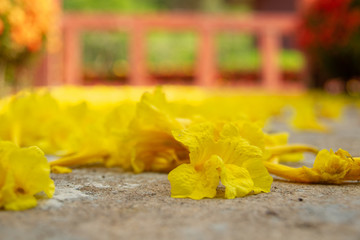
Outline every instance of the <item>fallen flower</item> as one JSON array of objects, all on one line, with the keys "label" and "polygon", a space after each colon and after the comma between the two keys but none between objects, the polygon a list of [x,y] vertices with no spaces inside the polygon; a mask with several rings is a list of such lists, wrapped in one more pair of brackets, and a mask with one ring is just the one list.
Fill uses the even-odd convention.
[{"label": "fallen flower", "polygon": [[307,99],[305,96],[300,103],[300,100],[298,103],[294,104],[295,112],[292,118],[290,123],[293,128],[297,130],[309,131],[324,132],[329,132],[330,130],[326,125],[319,121],[318,117],[316,115],[316,111],[314,107],[314,103],[312,99]]},{"label": "fallen flower", "polygon": [[304,166],[300,168],[294,168],[287,166],[270,162],[266,162],[264,163],[266,167],[270,173],[283,178],[293,181],[297,182],[310,183],[332,183],[337,184],[341,183],[345,181],[360,180],[360,158],[353,158],[347,151],[340,149],[334,153],[332,150],[328,151],[325,149],[319,152],[316,157],[313,167],[311,168]]},{"label": "fallen flower", "polygon": [[0,209],[11,210],[23,210],[37,206],[37,201],[35,195],[43,192],[50,198],[52,197],[55,190],[55,186],[53,181],[50,177],[50,168],[46,158],[45,157],[43,152],[37,147],[19,148],[14,144],[10,142],[4,142],[0,142]]},{"label": "fallen flower", "polygon": [[130,123],[127,131],[123,137],[123,149],[124,153],[121,166],[126,169],[129,168],[136,173],[147,171],[165,172],[169,172],[176,167],[185,162],[188,162],[188,150],[174,138],[171,131],[182,128],[191,121],[187,119],[176,118],[173,112],[174,108],[166,99],[165,95],[161,88],[156,88],[153,93],[145,92],[142,96],[140,101],[136,107],[136,112],[134,117]]},{"label": "fallen flower", "polygon": [[190,164],[182,164],[169,173],[168,178],[171,184],[171,196],[175,198],[184,198],[188,197],[193,199],[212,198],[216,196],[216,190],[220,180],[225,187],[225,198],[231,199],[237,197],[242,197],[252,193],[255,194],[262,192],[270,192],[270,188],[272,183],[272,178],[266,170],[262,162],[263,154],[261,148],[250,144],[248,140],[242,136],[239,128],[236,124],[230,123],[225,123],[219,131],[213,123],[200,123],[183,130],[173,132],[175,138],[189,149],[190,153]]}]

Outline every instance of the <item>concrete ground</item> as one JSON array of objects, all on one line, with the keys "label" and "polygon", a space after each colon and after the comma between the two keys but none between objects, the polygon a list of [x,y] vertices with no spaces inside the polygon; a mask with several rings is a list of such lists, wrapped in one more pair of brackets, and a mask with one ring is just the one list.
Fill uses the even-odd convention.
[{"label": "concrete ground", "polygon": [[[170,194],[170,185],[165,174],[150,173],[138,174],[126,173],[119,169],[108,169],[97,167],[75,169],[72,174],[52,175],[57,188],[54,198],[41,200],[37,208],[21,212],[0,212],[0,239],[140,239],[308,239],[360,239],[360,183],[352,183],[340,185],[321,185],[295,184],[280,180],[274,180],[271,193],[256,195],[230,200],[220,198],[199,200],[183,199],[171,199]],[[292,133],[291,142],[301,142],[315,145],[321,148],[344,148],[355,156],[360,156],[360,116],[352,109],[342,122],[333,124],[333,132],[328,134],[312,133]],[[275,129],[288,129],[281,123],[274,123]],[[313,160],[313,156],[308,156],[307,163]],[[223,189],[219,189],[219,194],[223,193]]]}]

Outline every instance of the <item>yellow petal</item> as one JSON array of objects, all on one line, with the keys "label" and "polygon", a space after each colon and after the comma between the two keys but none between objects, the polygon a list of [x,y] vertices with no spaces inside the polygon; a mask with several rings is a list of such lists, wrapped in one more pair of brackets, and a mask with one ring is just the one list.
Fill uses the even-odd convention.
[{"label": "yellow petal", "polygon": [[[222,132],[221,133],[221,138],[217,142],[214,148],[207,149],[210,151],[213,151],[213,154],[219,155],[223,160],[225,164],[234,164],[240,166],[242,166],[246,161],[251,160],[261,160],[263,152],[259,147],[250,144],[245,138],[241,137],[239,132],[238,132],[236,127],[232,124],[225,124]],[[259,166],[262,166],[261,162]]]},{"label": "yellow petal", "polygon": [[245,139],[252,145],[256,146],[263,150],[265,146],[265,135],[264,133],[258,124],[252,122],[246,121],[244,121],[237,125],[239,125],[239,135]]},{"label": "yellow petal", "polygon": [[222,168],[220,177],[222,183],[225,187],[225,198],[230,199],[232,199],[236,197],[242,197],[248,195],[254,188],[254,183],[249,173],[245,168],[232,164],[224,164],[226,165]]},{"label": "yellow petal", "polygon": [[156,129],[161,129],[166,132],[171,133],[172,130],[182,128],[181,123],[173,116],[172,111],[171,104],[168,103],[163,92],[160,87],[155,89],[154,93],[145,92],[142,96],[140,101],[136,107],[136,112],[135,116],[133,120],[130,124],[130,128],[141,128],[145,129],[149,128]]},{"label": "yellow petal", "polygon": [[20,149],[17,151],[12,152],[9,158],[11,162],[11,168],[13,169],[14,177],[19,185],[24,189],[27,194],[32,195],[44,191],[48,197],[52,197],[55,190],[54,182],[50,177],[50,168],[47,160],[43,152],[39,148],[35,147],[29,147],[31,148]]},{"label": "yellow petal", "polygon": [[211,152],[206,152],[210,149],[213,149],[215,146],[215,138],[214,140],[215,129],[214,125],[210,123],[204,123],[200,124],[197,124],[183,130],[174,130],[173,133],[174,138],[188,148],[190,152],[190,158],[193,164],[198,164],[203,162],[209,159],[213,153]]},{"label": "yellow petal", "polygon": [[345,177],[345,180],[360,180],[360,157],[355,157],[353,158],[354,162],[351,169],[347,174]]},{"label": "yellow petal", "polygon": [[5,177],[4,185],[1,187],[0,192],[0,208],[4,208],[6,210],[11,210],[18,211],[23,210],[34,207],[38,204],[34,196],[29,194],[24,191],[26,191],[22,186],[17,184],[13,172],[9,169],[7,169],[7,171],[3,173]]},{"label": "yellow petal", "polygon": [[180,143],[174,139],[171,131],[183,128],[183,121],[179,121],[174,115],[172,106],[167,101],[160,87],[152,93],[145,92],[136,107],[136,112],[134,118],[130,123],[128,131],[124,134],[123,141],[123,146],[124,153],[121,161],[123,166],[129,166],[137,173],[145,171],[155,171],[168,172],[182,163],[187,162],[189,158],[187,149]]},{"label": "yellow petal", "polygon": [[71,173],[72,171],[72,169],[66,167],[58,166],[51,166],[51,172],[53,173],[60,174],[64,174]]},{"label": "yellow petal", "polygon": [[351,157],[346,151],[346,153],[340,148],[338,152],[334,153],[332,150],[328,151],[324,149],[320,151],[316,157],[313,168],[316,171],[320,174],[323,182],[333,182],[338,183],[342,181],[342,180],[347,174],[351,170],[353,159],[346,157],[345,153]]},{"label": "yellow petal", "polygon": [[197,168],[191,164],[183,164],[179,166],[173,170],[169,173],[168,178],[171,184],[171,196],[175,198],[184,198],[188,197],[194,199],[211,198],[215,197],[216,193],[216,189],[219,183],[219,172],[217,169],[219,166],[218,158],[214,157],[205,163],[203,167]]},{"label": "yellow petal", "polygon": [[174,139],[172,135],[162,131],[144,131],[139,130],[131,133],[128,137],[128,142],[129,146],[133,146],[132,148],[128,148],[128,156],[130,159],[131,167],[133,168],[134,172],[139,173],[145,171],[154,171],[169,172],[180,164],[189,162],[189,153],[187,149],[180,143]]},{"label": "yellow petal", "polygon": [[227,164],[235,164],[240,166],[243,162],[249,159],[262,159],[262,151],[260,148],[250,144],[246,139],[241,136],[238,127],[234,124],[228,123],[223,126],[219,134],[213,123],[203,123],[194,125],[184,130],[174,131],[173,132],[175,139],[179,141],[186,146],[187,146],[190,152],[190,161],[194,164],[200,164],[208,160],[213,155],[217,155]]},{"label": "yellow petal", "polygon": [[81,166],[89,164],[97,163],[101,163],[105,160],[103,158],[108,155],[107,151],[106,151],[99,149],[94,149],[94,151],[90,151],[90,150],[73,154],[69,155],[70,156],[65,156],[58,159],[50,162],[51,167],[56,166],[70,167],[73,166]]},{"label": "yellow petal", "polygon": [[296,111],[291,122],[291,124],[295,129],[302,130],[311,131],[328,132],[329,128],[318,120],[314,107],[314,103],[311,101],[306,101],[305,99],[297,106],[296,107]]},{"label": "yellow petal", "polygon": [[38,147],[23,148],[21,149],[15,146],[15,144],[7,142],[0,142],[0,174],[2,175],[0,178],[0,208],[4,208],[10,210],[22,210],[36,206],[36,199],[33,195],[43,192],[49,197],[52,197],[55,190],[54,182],[50,179],[50,168],[48,162],[43,153]]},{"label": "yellow petal", "polygon": [[261,192],[266,192],[264,193],[270,192],[273,179],[265,167],[261,158],[257,158],[253,157],[255,158],[251,158],[244,162],[243,166],[249,173],[254,184],[253,193],[257,194]]},{"label": "yellow petal", "polygon": [[16,198],[15,200],[5,204],[4,207],[5,210],[19,211],[29,209],[34,207],[37,205],[37,201],[35,197],[33,196],[27,195]]},{"label": "yellow petal", "polygon": [[282,133],[265,134],[265,145],[269,147],[272,146],[282,145],[286,145],[288,142],[289,134],[285,132],[280,132]]}]

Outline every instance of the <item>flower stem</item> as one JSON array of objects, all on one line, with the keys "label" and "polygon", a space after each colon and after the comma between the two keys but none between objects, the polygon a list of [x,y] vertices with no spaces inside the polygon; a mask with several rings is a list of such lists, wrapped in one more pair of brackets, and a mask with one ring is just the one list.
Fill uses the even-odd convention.
[{"label": "flower stem", "polygon": [[286,145],[270,147],[265,148],[273,155],[277,155],[293,153],[304,152],[310,152],[316,154],[317,154],[319,150],[318,149],[314,147],[309,145],[296,144],[294,145]]}]

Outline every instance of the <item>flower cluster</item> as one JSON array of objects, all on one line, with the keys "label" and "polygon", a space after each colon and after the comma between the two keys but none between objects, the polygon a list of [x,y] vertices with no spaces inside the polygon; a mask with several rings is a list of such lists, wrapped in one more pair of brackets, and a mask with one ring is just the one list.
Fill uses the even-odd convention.
[{"label": "flower cluster", "polygon": [[[39,157],[29,158],[20,154],[17,160],[23,162],[23,167],[33,163],[34,176],[41,175],[41,184],[39,188],[32,184],[29,188],[21,187],[34,204],[33,194],[42,190],[51,197],[51,182],[48,178],[49,167],[55,173],[69,173],[73,167],[100,163],[107,167],[115,166],[137,173],[148,171],[169,173],[168,178],[171,184],[171,196],[177,198],[189,197],[193,199],[212,198],[223,193],[217,190],[224,188],[223,197],[230,199],[270,191],[273,179],[269,173],[294,181],[318,183],[340,183],[344,181],[358,180],[360,175],[359,159],[353,158],[342,149],[335,153],[302,144],[289,144],[287,132],[268,133],[263,130],[271,131],[270,119],[286,122],[290,107],[296,112],[289,125],[301,130],[324,131],[325,127],[319,121],[319,117],[335,118],[339,117],[347,100],[340,97],[329,97],[318,94],[308,94],[295,96],[243,93],[228,91],[207,91],[196,88],[180,87],[163,89],[158,87],[152,92],[144,92],[143,88],[58,88],[48,92],[41,90],[34,92],[23,92],[0,101],[0,140],[11,141],[22,147],[34,145],[39,146],[46,154],[58,156],[57,160],[45,165],[43,157],[36,148]],[[285,166],[283,162],[296,162],[301,160],[304,152],[317,154],[313,168],[302,168],[296,169]],[[13,171],[22,171],[21,165],[0,165],[6,176]],[[8,209],[22,209],[32,204],[14,207],[2,202],[0,194],[0,205]],[[5,178],[0,178],[0,187],[13,185],[5,182]],[[5,152],[15,149],[14,145],[5,145]],[[343,104],[332,105],[334,98]],[[32,148],[23,151],[36,151]],[[16,175],[20,180],[22,175]],[[304,118],[301,122],[299,115]]]},{"label": "flower cluster", "polygon": [[2,0],[0,3],[0,55],[2,59],[10,62],[17,61],[22,61],[25,57],[30,55],[35,52],[38,52],[43,46],[46,38],[50,33],[54,27],[57,10],[56,7],[55,2],[51,0],[36,0],[32,1],[24,0]]}]

